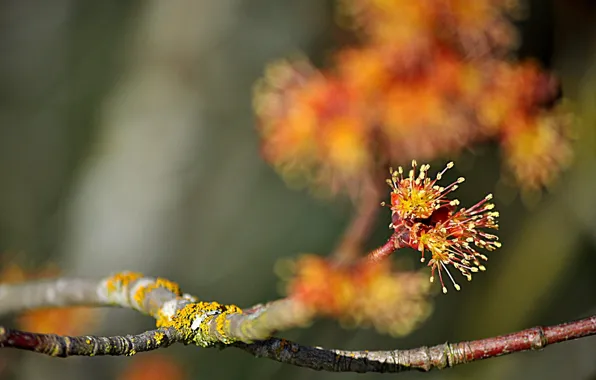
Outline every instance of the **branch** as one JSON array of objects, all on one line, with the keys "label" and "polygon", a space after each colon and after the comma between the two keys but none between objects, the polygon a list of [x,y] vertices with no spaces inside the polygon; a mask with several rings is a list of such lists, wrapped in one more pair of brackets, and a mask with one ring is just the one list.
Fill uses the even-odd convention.
[{"label": "branch", "polygon": [[[552,344],[596,334],[596,316],[550,327],[537,327],[506,335],[479,340],[405,350],[383,351],[347,351],[304,346],[280,338],[268,338],[275,332],[302,325],[314,317],[290,299],[283,299],[243,311],[233,305],[221,305],[215,302],[198,302],[194,297],[182,293],[176,284],[164,279],[144,277],[139,274],[126,272],[98,281],[64,279],[15,285],[0,285],[0,312],[14,312],[36,307],[88,305],[107,305],[131,308],[152,316],[157,320],[158,329],[135,335],[108,337],[81,336],[71,337],[25,332],[0,327],[0,347],[23,349],[60,357],[80,355],[86,356],[107,355],[129,355],[168,346],[176,342],[207,347],[234,347],[242,349],[253,355],[312,369],[339,372],[398,372],[410,370],[426,371],[451,367],[470,362],[528,350],[538,350]],[[382,252],[390,250],[381,248]]]},{"label": "branch", "polygon": [[[50,307],[91,306],[110,306],[114,304],[103,298],[98,290],[98,281],[94,281],[86,279],[56,279],[54,280],[44,280],[15,284],[0,284],[0,315],[31,309]],[[124,305],[117,305],[123,307],[127,307]]]},{"label": "branch", "polygon": [[283,299],[263,305],[258,305],[244,311],[234,305],[223,305],[216,302],[200,302],[193,296],[182,293],[177,284],[162,278],[145,277],[139,273],[123,272],[99,281],[76,279],[60,279],[52,281],[41,281],[12,285],[8,284],[0,285],[0,313],[17,312],[33,308],[75,306],[116,306],[133,309],[156,319],[157,327],[174,328],[184,337],[184,342],[205,346],[221,343],[228,344],[236,341],[251,342],[268,338],[276,332],[306,325],[312,318],[312,313],[299,303],[289,299]]},{"label": "branch", "polygon": [[163,329],[147,331],[137,335],[131,335],[108,337],[87,336],[71,337],[52,334],[39,334],[0,327],[0,347],[16,348],[62,358],[70,356],[102,356],[106,355],[119,356],[131,356],[137,353],[150,351],[160,348],[169,346],[180,339],[174,329]]},{"label": "branch", "polygon": [[409,350],[377,351],[347,351],[304,346],[282,339],[274,338],[251,345],[237,343],[233,344],[258,357],[264,357],[281,362],[323,371],[338,372],[370,372],[393,373],[413,370],[424,371],[448,368],[471,362],[529,350],[540,350],[549,345],[579,338],[596,335],[596,315],[578,321],[547,327],[536,327],[511,334],[473,341],[454,343],[446,343],[430,347],[421,347]]},{"label": "branch", "polygon": [[332,255],[335,260],[346,263],[352,262],[358,255],[362,253],[364,243],[369,236],[377,215],[380,209],[379,204],[382,192],[378,186],[371,184],[364,187],[362,195],[357,199],[357,210]]},{"label": "branch", "polygon": [[372,262],[377,262],[383,260],[394,252],[396,248],[394,243],[395,239],[393,234],[389,240],[382,246],[370,252],[366,257],[366,259]]}]

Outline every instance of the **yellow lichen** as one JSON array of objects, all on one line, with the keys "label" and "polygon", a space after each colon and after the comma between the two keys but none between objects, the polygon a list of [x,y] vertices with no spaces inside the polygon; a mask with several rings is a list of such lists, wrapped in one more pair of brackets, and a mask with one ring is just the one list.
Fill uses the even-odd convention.
[{"label": "yellow lichen", "polygon": [[220,315],[216,317],[216,330],[219,335],[225,337],[226,335],[226,331],[229,331],[230,323],[230,322],[226,317],[228,316],[225,314],[220,314]]},{"label": "yellow lichen", "polygon": [[133,299],[136,304],[142,306],[146,298],[147,294],[154,290],[159,288],[163,288],[169,291],[174,294],[178,297],[182,295],[179,285],[176,283],[163,278],[157,278],[154,282],[146,286],[139,287],[133,296]]},{"label": "yellow lichen", "polygon": [[[153,281],[148,281],[147,285],[139,283],[132,296],[130,301],[133,307],[141,309],[155,317],[157,328],[167,328],[172,327],[182,334],[186,342],[204,346],[208,346],[218,342],[227,344],[234,342],[235,338],[229,336],[230,326],[229,315],[242,313],[241,309],[234,305],[223,305],[216,302],[203,302],[189,303],[180,309],[172,316],[171,311],[165,312],[162,305],[146,305],[147,298],[151,292],[157,289],[165,289],[173,295],[175,300],[182,302],[189,302],[186,298],[182,297],[182,293],[178,284],[163,278],[158,278]],[[118,292],[125,288],[130,288],[131,283],[144,277],[141,273],[127,272],[122,272],[113,276],[106,281],[106,286],[108,293]],[[161,345],[165,336],[162,332],[158,332],[153,336],[157,345]],[[131,351],[131,356],[136,352]]]},{"label": "yellow lichen", "polygon": [[106,284],[106,288],[109,294],[129,285],[130,283],[139,279],[143,277],[143,274],[136,272],[121,272],[114,275],[107,280]]},{"label": "yellow lichen", "polygon": [[160,332],[156,332],[154,336],[155,340],[157,344],[157,345],[161,345],[162,341],[163,343],[164,334]]},{"label": "yellow lichen", "polygon": [[157,328],[164,327],[171,321],[171,317],[170,315],[166,315],[161,308],[160,308],[154,317],[156,320],[156,324]]},{"label": "yellow lichen", "polygon": [[[227,319],[228,315],[242,313],[241,309],[235,305],[223,305],[216,302],[198,302],[188,304],[177,312],[172,318],[161,318],[157,320],[158,327],[173,327],[183,334],[185,341],[194,343],[201,346],[208,346],[216,342],[231,343],[235,341],[234,337],[229,337],[229,331],[230,323]],[[215,335],[211,331],[211,322],[215,317]],[[199,325],[192,328],[197,319],[201,319]]]}]

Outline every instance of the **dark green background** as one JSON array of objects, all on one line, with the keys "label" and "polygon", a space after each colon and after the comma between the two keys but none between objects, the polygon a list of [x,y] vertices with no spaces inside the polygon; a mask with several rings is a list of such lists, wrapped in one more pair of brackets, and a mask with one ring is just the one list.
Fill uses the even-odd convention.
[{"label": "dark green background", "polygon": [[[333,3],[314,0],[133,1],[5,0],[0,1],[0,250],[32,265],[57,262],[68,274],[101,276],[123,269],[136,270],[177,280],[185,291],[204,298],[246,306],[278,297],[278,281],[272,270],[277,260],[304,252],[325,254],[331,250],[351,217],[350,202],[315,199],[305,191],[289,190],[275,172],[261,160],[251,105],[251,87],[268,62],[302,51],[320,64],[347,36],[333,24]],[[544,197],[521,200],[515,189],[502,182],[499,152],[492,145],[480,146],[458,157],[452,176],[466,175],[467,180],[457,194],[465,205],[493,191],[501,218],[503,249],[491,255],[487,272],[478,276],[460,292],[436,298],[434,315],[418,330],[402,340],[379,335],[372,330],[342,330],[334,321],[318,321],[308,330],[286,332],[284,336],[308,344],[348,349],[394,349],[481,338],[538,325],[554,324],[596,313],[596,261],[596,8],[591,1],[535,1],[530,2],[529,18],[519,24],[523,40],[520,55],[536,57],[557,72],[562,81],[565,98],[576,112],[576,163]],[[589,338],[548,348],[541,353],[526,353],[475,363],[443,372],[400,374],[401,378],[542,379],[588,379],[596,376],[596,340]],[[163,352],[176,357],[193,379],[254,379],[269,378],[350,379],[379,378],[374,375],[320,373],[254,358],[238,350],[213,350],[176,346]],[[29,353],[1,351],[0,357],[7,365],[0,378],[41,379],[113,379],[131,358],[90,358],[52,359]],[[153,326],[151,320],[128,311],[110,310],[95,334],[136,333]],[[388,235],[389,214],[382,214],[370,245],[380,244]],[[417,265],[417,255],[411,255],[412,265]]]}]

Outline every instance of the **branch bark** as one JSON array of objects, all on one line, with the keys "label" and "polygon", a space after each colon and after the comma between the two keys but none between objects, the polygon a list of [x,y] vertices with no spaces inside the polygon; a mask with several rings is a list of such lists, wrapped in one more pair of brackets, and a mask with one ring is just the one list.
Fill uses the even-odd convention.
[{"label": "branch bark", "polygon": [[256,356],[317,370],[337,372],[399,372],[413,370],[426,371],[453,367],[457,365],[523,351],[544,349],[548,345],[589,336],[596,335],[596,316],[549,327],[536,327],[510,334],[473,341],[443,344],[406,350],[380,351],[348,351],[305,346],[283,339],[268,337],[276,332],[303,325],[313,317],[290,299],[284,299],[243,311],[233,305],[221,305],[214,302],[198,302],[195,297],[181,293],[177,285],[165,279],[144,277],[139,274],[125,272],[99,281],[62,279],[16,285],[0,285],[0,313],[15,312],[35,307],[88,305],[95,306],[119,306],[134,309],[154,317],[160,328],[137,335],[106,337],[85,336],[72,337],[26,332],[0,327],[0,347],[23,349],[58,357],[77,356],[128,355],[168,346],[177,342],[208,347],[236,347]]},{"label": "branch bark", "polygon": [[109,337],[86,336],[70,337],[51,334],[39,334],[0,327],[0,347],[8,347],[31,351],[56,357],[83,356],[101,356],[105,355],[118,356],[131,356],[137,353],[151,351],[158,348],[167,347],[180,340],[175,329],[163,329],[146,331],[141,334]]},{"label": "branch bark", "polygon": [[323,371],[338,372],[367,372],[394,373],[414,370],[426,372],[435,369],[444,369],[471,362],[529,350],[540,350],[549,345],[596,334],[596,315],[578,321],[547,327],[536,327],[510,334],[472,341],[453,343],[446,343],[430,347],[425,346],[408,350],[376,351],[348,351],[304,346],[281,339],[274,338],[251,345],[237,343],[233,344],[258,357],[264,357],[281,362]]}]

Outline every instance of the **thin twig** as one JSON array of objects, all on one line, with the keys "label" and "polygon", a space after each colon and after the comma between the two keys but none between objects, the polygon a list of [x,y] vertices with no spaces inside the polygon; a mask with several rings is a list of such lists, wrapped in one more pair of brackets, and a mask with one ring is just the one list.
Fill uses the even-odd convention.
[{"label": "thin twig", "polygon": [[380,247],[376,249],[371,251],[364,259],[371,262],[376,262],[381,261],[385,259],[393,253],[396,249],[401,248],[400,241],[397,236],[395,232],[388,240],[385,244]]},{"label": "thin twig", "polygon": [[341,263],[346,263],[353,262],[363,251],[364,244],[369,237],[377,216],[380,209],[379,203],[381,199],[382,193],[378,187],[371,184],[364,189],[362,194],[357,201],[357,209],[349,225],[345,231],[341,239],[331,255],[333,259]]}]

